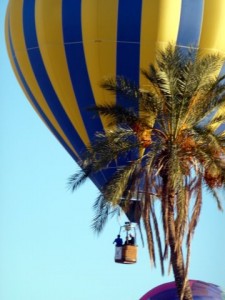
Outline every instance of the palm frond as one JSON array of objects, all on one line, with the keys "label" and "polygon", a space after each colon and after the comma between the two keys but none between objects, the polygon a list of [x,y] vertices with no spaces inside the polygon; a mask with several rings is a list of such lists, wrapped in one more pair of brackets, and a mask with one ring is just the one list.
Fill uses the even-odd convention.
[{"label": "palm frond", "polygon": [[225,101],[224,93],[225,89],[224,85],[222,88],[214,85],[215,82],[211,82],[211,87],[208,87],[208,90],[199,92],[193,96],[186,113],[186,117],[184,119],[186,123],[187,123],[189,127],[196,125],[206,118],[206,117],[211,115],[216,109],[218,109],[224,105]]},{"label": "palm frond", "polygon": [[192,215],[190,220],[189,225],[187,237],[187,245],[190,245],[190,240],[193,235],[198,222],[201,210],[202,204],[202,176],[200,176],[195,184],[194,191],[195,189],[196,196],[195,203],[193,209]]},{"label": "palm frond", "polygon": [[128,191],[128,184],[131,180],[132,183],[132,179],[137,180],[135,171],[136,171],[138,164],[136,163],[131,163],[121,168],[116,171],[116,172],[113,176],[102,189],[101,192],[105,199],[113,205],[119,205],[122,200],[125,191]]},{"label": "palm frond", "polygon": [[95,107],[88,109],[90,110],[98,112],[101,115],[110,117],[110,122],[108,125],[110,126],[124,123],[130,126],[138,122],[139,120],[137,113],[130,109],[127,109],[119,105],[110,104],[107,104],[103,105],[96,105]]},{"label": "palm frond", "polygon": [[105,79],[107,80],[102,81],[101,86],[104,89],[111,92],[111,93],[115,94],[119,97],[120,97],[124,100],[128,100],[137,101],[141,95],[140,91],[138,86],[122,76],[118,76],[115,80],[111,78]]},{"label": "palm frond", "polygon": [[208,192],[214,197],[212,198],[216,200],[214,201],[216,201],[218,210],[223,211],[223,207],[219,196],[218,195],[218,194],[214,188],[211,188],[206,182],[207,189],[208,187]]},{"label": "palm frond", "polygon": [[112,161],[116,160],[119,156],[127,153],[131,150],[138,149],[140,144],[133,130],[127,127],[118,127],[111,130],[106,131],[106,133],[97,133],[95,142],[90,146],[85,154],[83,163],[84,167],[85,167],[91,164],[91,169],[93,173],[99,170],[107,167]]},{"label": "palm frond", "polygon": [[153,233],[151,222],[150,206],[150,202],[149,195],[147,194],[145,194],[144,207],[142,216],[146,234],[149,253],[151,264],[155,266],[156,265],[155,254],[154,242]]},{"label": "palm frond", "polygon": [[70,176],[68,180],[68,185],[70,189],[74,192],[76,188],[77,189],[79,187],[89,178],[90,172],[86,170],[87,171],[82,170]]},{"label": "palm frond", "polygon": [[155,235],[158,248],[159,258],[160,259],[161,271],[161,272],[163,276],[165,271],[164,268],[164,256],[162,248],[162,244],[161,239],[160,232],[156,215],[154,207],[154,200],[151,199],[151,195],[150,198],[150,214],[151,212],[154,227]]},{"label": "palm frond", "polygon": [[95,212],[95,216],[92,222],[92,227],[94,231],[98,234],[101,233],[105,226],[108,219],[109,215],[113,216],[114,214],[119,213],[119,207],[112,207],[111,203],[106,200],[102,194],[100,194],[96,200],[93,206]]}]

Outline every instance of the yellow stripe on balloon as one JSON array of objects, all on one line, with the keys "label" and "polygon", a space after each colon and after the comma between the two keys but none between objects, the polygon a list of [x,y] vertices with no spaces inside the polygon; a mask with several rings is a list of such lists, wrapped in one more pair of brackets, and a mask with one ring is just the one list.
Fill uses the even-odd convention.
[{"label": "yellow stripe on balloon", "polygon": [[[10,15],[12,15],[11,10],[11,6],[12,2],[10,2],[7,8],[7,10],[5,20],[5,35],[7,51],[9,56],[10,62],[17,80],[18,81],[20,85],[23,90],[23,91],[27,98],[29,98],[29,96],[25,88],[24,87],[20,77],[17,71],[17,69],[14,62],[14,56],[11,50],[9,36],[9,29]],[[37,111],[35,107],[31,101],[30,101],[32,106],[35,110],[37,113]],[[12,32],[12,27],[11,29],[11,34]],[[16,56],[18,57],[18,53]]]},{"label": "yellow stripe on balloon", "polygon": [[181,11],[182,0],[159,0],[160,2],[159,13],[158,32],[157,38],[157,42],[159,46],[163,46],[167,44],[168,42],[172,43],[176,43],[179,27]]},{"label": "yellow stripe on balloon", "polygon": [[[148,1],[150,0],[143,0],[142,5],[142,18],[141,29],[140,52],[140,69],[142,69],[147,70],[150,64],[150,63],[154,63],[155,59],[156,47],[156,41],[158,33],[158,26],[157,26],[159,19],[159,11],[160,1],[158,0]],[[142,87],[147,83],[146,79],[141,76],[140,79],[140,84]]]},{"label": "yellow stripe on balloon", "polygon": [[78,133],[84,144],[89,145],[89,138],[79,110],[73,89],[67,64],[63,38],[62,21],[62,0],[40,0],[36,2],[36,9],[35,13],[37,37],[43,61],[47,72],[53,87],[68,117]]},{"label": "yellow stripe on balloon", "polygon": [[[115,78],[116,74],[116,68],[117,26],[117,22],[118,0],[113,1],[99,0],[87,0],[82,2],[82,31],[83,41],[86,63],[90,81],[96,104],[111,103],[115,103],[115,97],[102,89],[100,86],[101,81],[106,78]],[[107,124],[107,117],[101,117],[104,129]]]},{"label": "yellow stripe on balloon", "polygon": [[203,49],[208,52],[217,52],[219,51],[224,53],[225,51],[225,36],[224,32],[225,24],[225,1],[223,0],[205,0],[204,5],[204,11],[202,28],[201,33],[200,43],[199,45],[200,49]]},{"label": "yellow stripe on balloon", "polygon": [[[147,0],[143,0],[142,5],[142,13],[141,36],[140,63],[140,69],[148,69],[149,63],[154,63],[155,59],[156,48],[163,47],[169,43],[176,43],[179,27],[180,18],[181,10],[181,0],[153,0],[151,1]],[[143,88],[147,83],[146,79],[141,76],[140,79],[140,84]]]},{"label": "yellow stripe on balloon", "polygon": [[[6,20],[7,24],[9,19],[11,32],[11,36],[15,51],[15,55],[22,73],[27,84],[32,92],[34,97],[39,103],[42,109],[55,129],[62,138],[67,145],[76,156],[80,157],[74,149],[69,141],[58,124],[47,104],[39,87],[34,74],[31,67],[25,43],[24,35],[23,30],[23,21],[22,17],[23,13],[23,0],[11,0],[8,8]],[[15,74],[19,83],[32,106],[46,125],[48,126],[45,121],[39,113],[29,96],[25,88],[16,68],[10,47],[9,39],[9,35],[10,34],[6,33],[6,37],[7,47],[11,63]],[[8,30],[8,26],[6,26],[6,30]]]},{"label": "yellow stripe on balloon", "polygon": [[[223,56],[225,53],[225,35],[224,31],[225,25],[225,0],[205,0],[203,22],[201,36],[199,47],[204,50],[204,53],[221,53]],[[218,117],[224,116],[225,112],[225,106],[222,106],[217,112],[214,117],[213,120]],[[223,122],[217,122],[210,126],[211,130],[216,130]],[[221,72],[219,68],[218,73]]]}]

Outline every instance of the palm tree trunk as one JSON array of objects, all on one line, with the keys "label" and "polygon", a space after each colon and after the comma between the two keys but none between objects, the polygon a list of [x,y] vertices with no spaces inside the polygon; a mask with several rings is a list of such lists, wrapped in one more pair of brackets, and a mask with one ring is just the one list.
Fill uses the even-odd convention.
[{"label": "palm tree trunk", "polygon": [[[175,280],[178,294],[179,295],[179,299],[186,300],[191,300],[193,299],[191,290],[190,286],[188,282],[186,282],[183,255],[181,246],[176,247],[176,236],[175,232],[174,211],[174,192],[173,194],[169,194],[168,199],[168,222],[169,240],[169,244],[171,255],[171,262],[173,270]],[[185,287],[183,291],[183,288],[183,287],[185,283]]]},{"label": "palm tree trunk", "polygon": [[178,295],[180,300],[193,300],[192,293],[189,283],[186,280],[185,272],[184,261],[182,250],[182,245],[177,246],[176,240],[175,217],[174,210],[175,192],[171,189],[166,175],[163,179],[163,187],[164,201],[168,202],[167,211],[168,240],[171,256],[171,262],[175,280]]}]

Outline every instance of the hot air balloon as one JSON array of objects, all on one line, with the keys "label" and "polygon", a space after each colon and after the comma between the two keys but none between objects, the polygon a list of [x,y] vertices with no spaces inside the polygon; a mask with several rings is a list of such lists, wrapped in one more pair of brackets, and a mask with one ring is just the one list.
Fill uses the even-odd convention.
[{"label": "hot air balloon", "polygon": [[[224,33],[225,23],[225,0],[201,0],[197,1],[183,0],[132,0],[10,0],[8,6],[5,25],[5,32],[8,52],[13,69],[20,84],[31,104],[42,120],[72,157],[79,165],[81,161],[81,154],[85,148],[93,139],[97,131],[103,131],[107,123],[104,117],[95,117],[87,108],[109,101],[113,103],[120,103],[121,99],[115,96],[109,95],[99,85],[103,78],[123,75],[141,86],[145,86],[145,80],[141,74],[139,69],[146,69],[150,63],[154,61],[156,48],[165,45],[169,42],[184,48],[191,46],[201,48],[208,52],[213,51],[225,51],[225,37]],[[99,189],[112,177],[117,168],[116,164],[93,175],[90,178]],[[132,221],[132,215],[128,218]]]},{"label": "hot air balloon", "polygon": [[[216,285],[197,280],[189,280],[190,285],[192,290],[194,300],[224,300],[225,296],[221,289]],[[139,299],[141,300],[174,300],[178,299],[174,282],[169,282],[156,287],[151,290]]]}]

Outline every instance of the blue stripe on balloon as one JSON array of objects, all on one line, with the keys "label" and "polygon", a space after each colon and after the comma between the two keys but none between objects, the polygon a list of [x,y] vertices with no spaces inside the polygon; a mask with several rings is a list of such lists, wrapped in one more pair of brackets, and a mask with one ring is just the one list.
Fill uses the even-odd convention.
[{"label": "blue stripe on balloon", "polygon": [[177,41],[177,44],[183,46],[192,46],[197,47],[199,43],[201,32],[201,28],[203,15],[204,1],[202,0],[183,0],[182,3],[181,14],[180,23]]},{"label": "blue stripe on balloon", "polygon": [[76,156],[67,145],[55,129],[51,122],[48,119],[39,105],[31,91],[22,73],[17,60],[13,46],[12,41],[10,30],[9,26],[7,27],[9,28],[8,32],[11,54],[12,52],[12,56],[15,66],[15,67],[22,83],[29,97],[30,101],[32,101],[32,102],[39,114],[47,125],[48,127],[55,136],[59,141],[62,145],[68,152],[75,161],[79,160],[78,159]]},{"label": "blue stripe on balloon", "polygon": [[93,113],[87,110],[96,104],[94,98],[88,74],[82,40],[82,32],[81,25],[82,27],[81,13],[81,0],[73,1],[75,0],[68,0],[62,2],[63,32],[66,56],[71,79],[74,91],[83,121],[89,137],[92,141],[97,131],[103,130],[103,128],[100,119],[98,118],[93,119]]},{"label": "blue stripe on balloon", "polygon": [[35,0],[24,0],[23,17],[24,32],[25,40],[27,51],[32,68],[37,81],[42,92],[48,104],[48,105],[55,117],[60,126],[74,148],[79,154],[85,147],[83,143],[66,114],[54,90],[45,68],[41,55],[39,48],[36,34],[35,23]]},{"label": "blue stripe on balloon", "polygon": [[[72,84],[73,88],[77,101],[84,124],[90,139],[93,141],[96,133],[96,131],[103,131],[102,125],[99,119],[92,119],[92,113],[87,111],[87,107],[88,108],[95,105],[94,95],[93,95],[86,65],[85,56],[83,47],[81,11],[81,0],[73,1],[75,0],[67,0],[62,2],[63,33],[66,56]],[[113,171],[112,169],[107,169],[96,173],[91,175],[90,174],[90,178],[99,190],[103,187],[108,180],[108,179],[112,177]]]},{"label": "blue stripe on balloon", "polygon": [[140,53],[140,40],[141,20],[142,0],[132,0],[132,6],[129,0],[123,0],[119,1],[118,16],[117,42],[117,61],[116,70],[117,76],[121,75],[138,84],[139,83]]},{"label": "blue stripe on balloon", "polygon": [[106,173],[105,175],[105,170],[104,170],[89,176],[89,177],[98,189],[101,190],[103,186],[107,183],[108,179],[111,178],[113,173],[111,171],[108,177]]},{"label": "blue stripe on balloon", "polygon": [[[132,6],[130,0],[123,0],[119,1],[118,14],[117,42],[117,53],[116,72],[117,76],[122,76],[128,79],[132,82],[139,86],[140,62],[140,42],[141,24],[142,0],[132,0]],[[132,103],[127,103],[127,101],[123,101],[118,95],[117,97],[117,103],[122,105],[126,107],[130,107]],[[137,158],[139,152],[135,151],[130,155],[130,160]],[[132,107],[138,112],[138,103],[133,102]],[[119,159],[119,163],[122,162],[123,159]]]}]

